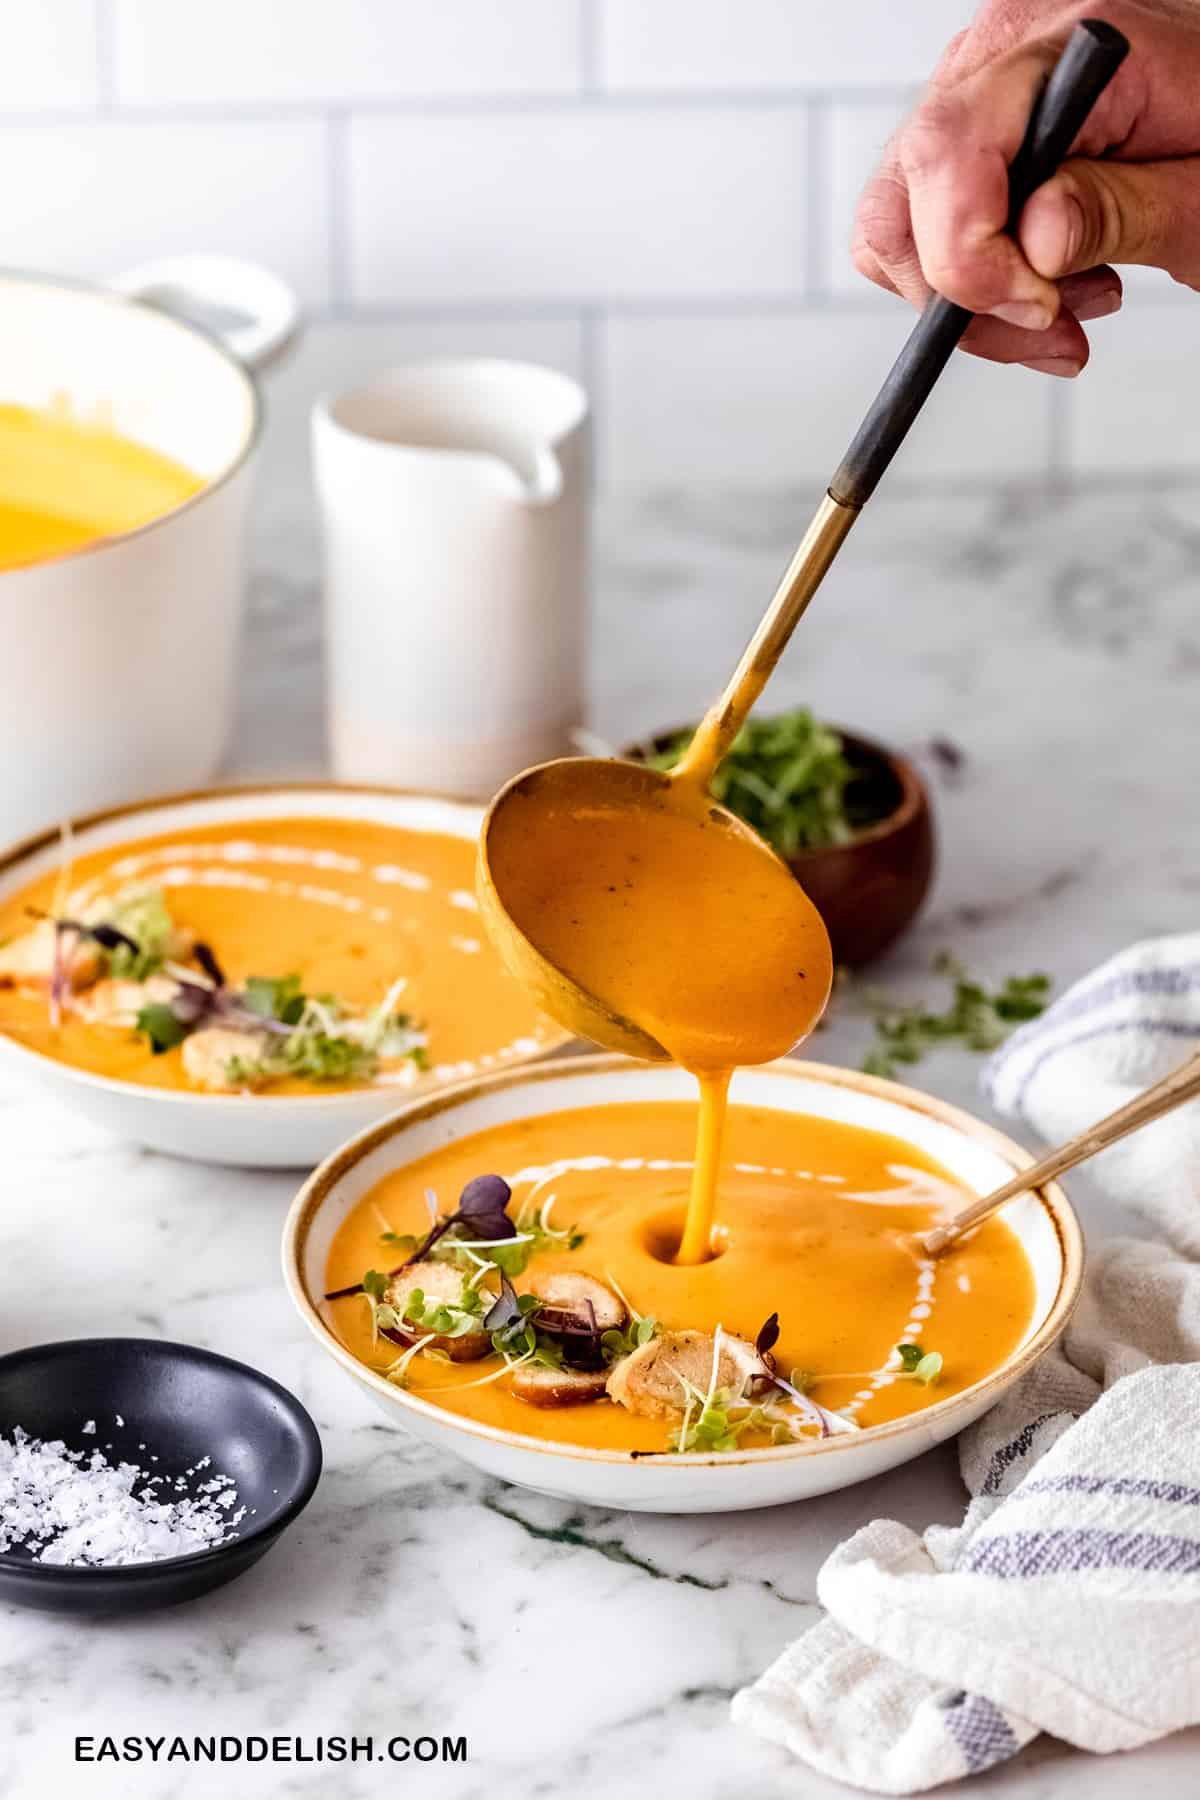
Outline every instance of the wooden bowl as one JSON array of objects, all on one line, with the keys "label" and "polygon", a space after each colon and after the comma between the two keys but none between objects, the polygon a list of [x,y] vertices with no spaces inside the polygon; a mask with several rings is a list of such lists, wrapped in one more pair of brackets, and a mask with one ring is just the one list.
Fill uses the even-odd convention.
[{"label": "wooden bowl", "polygon": [[[785,860],[825,920],[836,964],[856,968],[875,959],[894,943],[913,922],[928,892],[935,866],[935,831],[926,786],[911,760],[870,739],[835,726],[852,769],[851,798],[878,806],[884,817],[858,831],[849,843],[802,851]],[[650,750],[662,750],[678,733],[678,729],[661,732],[649,741]],[[622,752],[638,761],[647,753],[645,741]]]}]

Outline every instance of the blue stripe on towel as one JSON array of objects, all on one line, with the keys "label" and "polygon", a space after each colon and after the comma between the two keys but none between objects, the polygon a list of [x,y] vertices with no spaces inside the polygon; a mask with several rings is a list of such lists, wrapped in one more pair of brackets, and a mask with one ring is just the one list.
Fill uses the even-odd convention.
[{"label": "blue stripe on towel", "polygon": [[1061,1476],[1027,1480],[1008,1497],[1015,1500],[1051,1492],[1101,1493],[1126,1495],[1192,1506],[1200,1506],[1200,1489],[1167,1481],[1144,1478],[1087,1476],[1079,1473]]},{"label": "blue stripe on towel", "polygon": [[1028,1578],[1106,1568],[1177,1574],[1200,1573],[1200,1541],[1171,1536],[1092,1529],[1068,1529],[1064,1530],[1017,1532],[989,1537],[972,1545],[958,1567],[960,1572],[985,1574],[1001,1578]]},{"label": "blue stripe on towel", "polygon": [[944,1713],[945,1728],[961,1752],[968,1772],[975,1773],[1013,1756],[1020,1747],[1002,1712],[985,1696],[958,1692],[946,1702]]},{"label": "blue stripe on towel", "polygon": [[1066,1022],[1090,1015],[1101,1008],[1131,997],[1152,995],[1168,998],[1180,998],[1200,992],[1200,964],[1191,963],[1171,968],[1126,970],[1072,990],[1055,1001],[1038,1017],[1020,1026],[993,1058],[984,1074],[984,1088],[989,1099],[993,1098],[997,1075],[1030,1044]]},{"label": "blue stripe on towel", "polygon": [[1033,1062],[1023,1077],[1014,1102],[1014,1110],[1023,1114],[1025,1098],[1033,1081],[1047,1063],[1059,1054],[1102,1037],[1119,1033],[1136,1032],[1148,1038],[1157,1035],[1182,1037],[1194,1040],[1200,1038],[1200,1021],[1188,1023],[1153,1019],[1128,1019],[1108,1023],[1049,1045]]}]

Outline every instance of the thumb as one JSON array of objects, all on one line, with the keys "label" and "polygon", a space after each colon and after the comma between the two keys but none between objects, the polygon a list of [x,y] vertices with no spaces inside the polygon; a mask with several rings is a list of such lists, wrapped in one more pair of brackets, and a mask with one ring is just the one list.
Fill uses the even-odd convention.
[{"label": "thumb", "polygon": [[1079,159],[1068,161],[1051,180],[1033,194],[1021,215],[1017,236],[1027,260],[1037,273],[1053,280],[1106,263],[1144,264],[1165,269],[1182,282],[1200,286],[1200,159],[1183,159],[1137,164]]}]

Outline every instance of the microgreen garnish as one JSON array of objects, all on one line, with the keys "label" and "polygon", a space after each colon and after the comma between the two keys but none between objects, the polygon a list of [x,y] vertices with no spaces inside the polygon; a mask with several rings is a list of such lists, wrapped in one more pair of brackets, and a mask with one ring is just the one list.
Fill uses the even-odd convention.
[{"label": "microgreen garnish", "polygon": [[[413,1246],[410,1255],[390,1272],[389,1279],[413,1264],[427,1259],[449,1232],[459,1228],[466,1234],[465,1242],[480,1240],[491,1246],[516,1236],[516,1228],[506,1211],[512,1189],[500,1175],[489,1174],[474,1178],[465,1185],[460,1194],[458,1206],[454,1212],[443,1217],[438,1216],[436,1196],[428,1192],[426,1197],[430,1205],[431,1227],[423,1239],[404,1238],[403,1247]],[[324,1295],[327,1301],[363,1292],[363,1282]],[[388,1241],[388,1233],[382,1241]]]},{"label": "microgreen garnish", "polygon": [[534,1206],[532,1193],[523,1203],[517,1217],[517,1231],[530,1239],[529,1256],[548,1250],[563,1250],[573,1251],[583,1246],[587,1235],[575,1226],[560,1229],[550,1223],[550,1214],[556,1198],[552,1193],[539,1207]]},{"label": "microgreen garnish", "polygon": [[139,1009],[136,1020],[136,1030],[148,1037],[153,1055],[162,1054],[180,1044],[189,1034],[191,1027],[180,1019],[170,1004],[154,1003]]},{"label": "microgreen garnish", "polygon": [[760,1328],[754,1342],[762,1363],[762,1374],[759,1378],[791,1400],[807,1422],[815,1425],[821,1438],[858,1428],[845,1414],[834,1412],[820,1405],[805,1390],[812,1378],[807,1371],[800,1371],[805,1378],[804,1386],[783,1378],[776,1371],[772,1354],[780,1334],[779,1316],[777,1312],[771,1314]]},{"label": "microgreen garnish", "polygon": [[[751,825],[785,858],[801,850],[846,842],[859,829],[887,815],[896,805],[895,795],[879,790],[852,766],[839,735],[804,707],[773,718],[751,719],[738,734],[710,786],[715,797]],[[684,730],[658,746],[645,758],[652,767],[669,770],[677,764],[694,735]]]},{"label": "microgreen garnish", "polygon": [[247,978],[242,997],[246,1009],[260,1018],[292,1026],[298,1025],[305,1011],[306,1001],[299,975],[291,974],[277,979],[254,976]]},{"label": "microgreen garnish", "polygon": [[389,1229],[381,1233],[378,1241],[389,1248],[400,1249],[411,1252],[415,1249],[421,1240],[413,1234],[399,1234]]},{"label": "microgreen garnish", "polygon": [[940,1352],[925,1352],[921,1344],[905,1343],[896,1346],[896,1352],[900,1359],[900,1373],[911,1376],[925,1385],[930,1385],[940,1375],[943,1365],[943,1358]]},{"label": "microgreen garnish", "polygon": [[921,1004],[904,1004],[881,998],[866,999],[874,1020],[875,1042],[862,1064],[863,1072],[894,1079],[898,1066],[915,1064],[937,1045],[954,1041],[975,1052],[994,1050],[1017,1025],[1041,1014],[1048,1002],[1052,980],[1046,975],[1010,976],[994,991],[966,972],[952,956],[943,952],[933,963],[934,972],[948,977],[953,982],[953,997],[941,1013]]}]

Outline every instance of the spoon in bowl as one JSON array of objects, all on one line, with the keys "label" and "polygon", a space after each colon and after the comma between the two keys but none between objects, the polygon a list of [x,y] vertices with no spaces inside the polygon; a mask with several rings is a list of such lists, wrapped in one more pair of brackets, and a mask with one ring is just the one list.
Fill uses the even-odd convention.
[{"label": "spoon in bowl", "polygon": [[[541,765],[512,779],[494,798],[481,831],[477,884],[482,919],[505,964],[550,1015],[579,1036],[644,1060],[671,1060],[699,1069],[768,1060],[792,1047],[819,1015],[827,991],[829,950],[818,916],[792,876],[787,899],[767,871],[779,859],[754,832],[707,793],[711,776],[764,688],[799,620],[947,363],[972,316],[966,309],[935,296],[924,309],[855,437],[729,683],[703,719],[681,763],[669,774],[617,759],[577,758]],[[590,922],[597,952],[656,925],[661,915],[644,907],[636,913],[620,904],[631,869],[586,891],[588,844],[615,821],[640,821],[641,848],[632,858],[640,876],[642,851],[679,861],[675,891],[658,884],[675,924],[673,951],[683,949],[719,1015],[729,1018],[748,990],[746,981],[725,982],[729,968],[704,969],[722,930],[732,929],[741,949],[757,943],[755,1005],[772,989],[766,1029],[721,1049],[721,1017],[700,1041],[663,1043],[657,1025],[671,1016],[644,997],[656,974],[669,986],[673,973],[655,959],[654,930],[637,968],[612,957],[581,955],[581,934]],[[1123,35],[1100,20],[1076,24],[1032,111],[1026,134],[1009,171],[1009,229],[1013,231],[1026,200],[1057,168],[1129,47]],[[564,932],[547,931],[546,882],[573,879],[578,892],[556,911]],[[798,985],[794,952],[815,955],[805,988]],[[698,880],[691,892],[683,883],[685,865]],[[772,930],[778,935],[774,963],[768,955]],[[756,913],[754,896],[770,896]]]},{"label": "spoon in bowl", "polygon": [[927,1255],[938,1255],[1013,1197],[1037,1189],[1181,1105],[1200,1096],[1200,1052],[1124,1106],[1110,1114],[1018,1174],[990,1194],[980,1197],[957,1215],[922,1234],[919,1241]]}]

